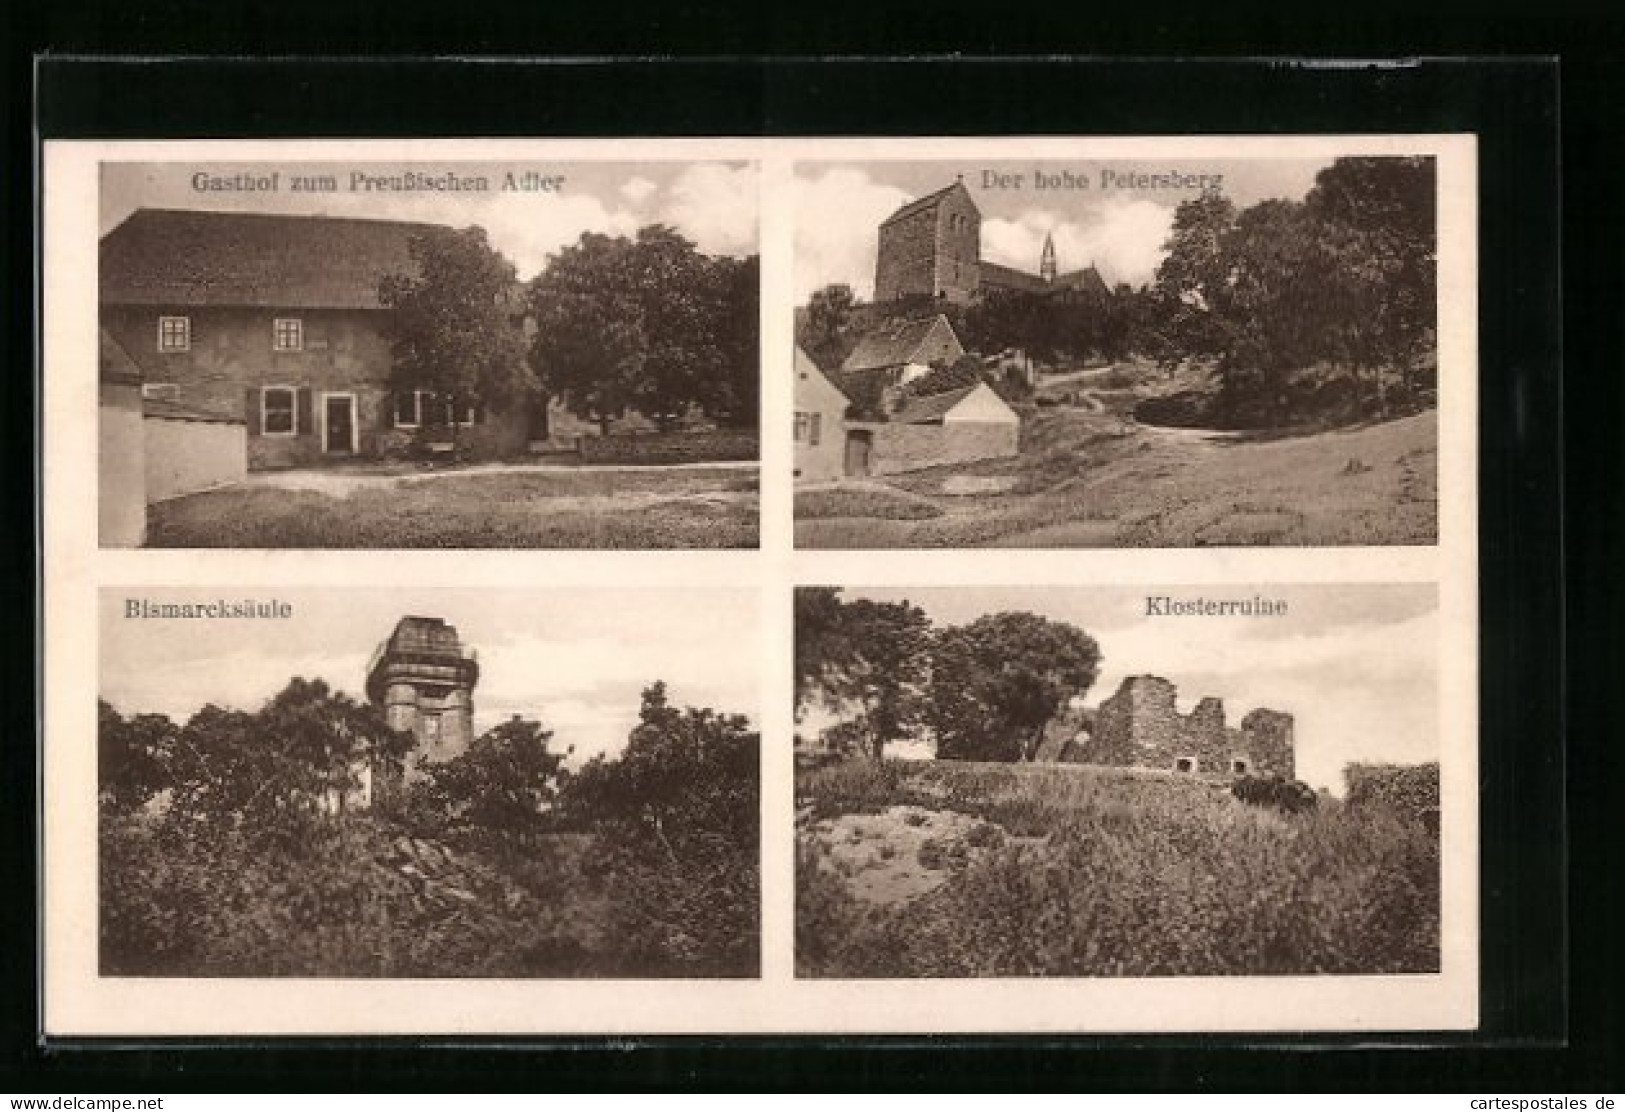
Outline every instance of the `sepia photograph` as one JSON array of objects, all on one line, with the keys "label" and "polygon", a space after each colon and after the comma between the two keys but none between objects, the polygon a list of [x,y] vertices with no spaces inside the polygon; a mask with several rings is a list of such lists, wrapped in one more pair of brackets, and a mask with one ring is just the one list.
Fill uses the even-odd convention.
[{"label": "sepia photograph", "polygon": [[1421,974],[1441,971],[1440,740],[1437,590],[1430,584],[1270,585],[1253,588],[1177,587],[796,588],[796,972],[802,978],[1184,977]]},{"label": "sepia photograph", "polygon": [[312,163],[102,162],[98,267],[101,545],[109,548],[743,548],[757,545],[759,385],[756,166],[745,163]]},{"label": "sepia photograph", "polygon": [[[1438,541],[1437,159],[1419,155],[1359,157],[803,162],[796,167],[794,452],[796,545],[803,548],[1145,548],[1430,545]],[[1474,367],[1443,368],[1467,379]]]},{"label": "sepia photograph", "polygon": [[756,593],[719,589],[519,590],[308,588],[217,590],[105,587],[101,596],[97,757],[99,968],[101,978],[756,978],[760,959],[758,663],[740,625],[755,622]]}]

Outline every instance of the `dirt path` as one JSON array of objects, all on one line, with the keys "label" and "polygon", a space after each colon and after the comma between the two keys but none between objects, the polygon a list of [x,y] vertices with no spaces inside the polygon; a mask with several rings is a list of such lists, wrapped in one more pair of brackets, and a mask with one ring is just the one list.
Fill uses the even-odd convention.
[{"label": "dirt path", "polygon": [[[1042,485],[1029,493],[960,497],[939,496],[916,480],[912,492],[885,483],[888,493],[929,503],[941,513],[918,521],[852,516],[797,521],[797,545],[806,548],[928,547],[1240,547],[1264,545],[1430,544],[1437,536],[1436,415],[1428,412],[1376,425],[1264,440],[1230,432],[1137,425],[1124,439],[1111,441],[1104,459],[1088,443],[1057,459],[1053,447],[1022,455],[1017,468],[1041,469]],[[939,485],[950,473],[929,480]]]}]

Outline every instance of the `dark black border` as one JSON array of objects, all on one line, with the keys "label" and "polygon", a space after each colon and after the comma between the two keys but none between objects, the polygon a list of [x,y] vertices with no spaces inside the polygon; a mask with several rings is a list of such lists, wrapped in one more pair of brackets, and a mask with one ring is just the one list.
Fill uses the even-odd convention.
[{"label": "dark black border", "polygon": [[[1572,794],[1593,836],[1569,840],[1582,882],[1565,889],[1561,410],[1559,264],[1558,85],[1565,81],[1565,136],[1577,140],[1563,199],[1592,220],[1571,243],[1587,288],[1569,304],[1571,326],[1589,305],[1577,357],[1619,374],[1620,234],[1602,194],[1620,184],[1602,145],[1620,116],[1600,59],[1578,78],[1594,99],[1575,114],[1572,70],[1545,58],[1335,66],[1233,61],[1058,64],[1031,62],[732,60],[534,65],[512,61],[140,62],[49,59],[39,62],[39,133],[52,137],[174,137],[258,135],[906,134],[1476,131],[1481,137],[1481,584],[1483,617],[1484,1031],[1474,1036],[1326,1039],[983,1040],[654,1041],[631,1053],[592,1042],[552,1042],[549,1049],[387,1041],[274,1045],[36,1044],[33,984],[33,910],[24,899],[3,901],[4,1068],[28,1071],[30,1090],[376,1087],[753,1087],[982,1089],[996,1087],[1357,1089],[1376,1088],[1516,1090],[1586,1084],[1619,1089],[1619,1067],[1605,1054],[1618,1023],[1616,946],[1598,909],[1619,911],[1618,824],[1604,824],[1619,766],[1600,736],[1574,736]],[[1618,734],[1601,703],[1584,701],[1611,686],[1607,543],[1618,540],[1616,518],[1570,520],[1598,542],[1569,549],[1570,570],[1600,590],[1570,676],[1593,683],[1575,702],[1580,723]],[[32,890],[33,791],[17,760],[0,783],[8,891]],[[30,431],[28,308],[12,299],[12,374],[0,378],[0,415],[17,437]],[[1581,438],[1575,487],[1606,496],[1620,475],[1602,437]],[[13,273],[31,277],[32,218],[18,197],[4,238]],[[8,613],[32,614],[32,551],[6,567]],[[16,669],[7,684],[12,746],[31,732],[31,695]],[[125,49],[170,48],[152,26],[136,20],[101,36]],[[22,515],[34,495],[27,468],[0,477],[7,508]],[[26,104],[12,104],[12,166],[27,165]],[[1614,417],[1618,396],[1591,374],[1584,407]],[[1010,12],[1006,38],[1032,42],[1048,25]],[[435,50],[511,50],[513,42],[449,37]],[[1568,981],[1565,910],[1573,905],[1578,975]],[[293,49],[350,50],[358,38],[336,33]],[[715,34],[712,50],[764,29],[747,21]],[[1292,41],[1239,20],[1265,50]],[[392,42],[383,17],[350,35]],[[1163,24],[1146,42],[1179,42],[1179,24]],[[197,12],[203,39],[228,31]],[[697,12],[689,34],[712,28]],[[926,27],[911,49],[936,42]],[[1412,42],[1436,42],[1425,24]],[[411,28],[434,30],[443,13]]]}]

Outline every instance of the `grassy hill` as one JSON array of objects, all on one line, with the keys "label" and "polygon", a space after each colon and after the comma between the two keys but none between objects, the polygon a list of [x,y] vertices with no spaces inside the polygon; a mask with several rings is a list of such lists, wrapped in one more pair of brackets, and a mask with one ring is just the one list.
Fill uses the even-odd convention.
[{"label": "grassy hill", "polygon": [[1433,410],[1385,422],[1271,436],[1160,427],[1137,423],[1128,414],[1152,385],[1121,386],[1132,378],[1122,367],[1051,378],[1039,393],[1049,405],[1023,407],[1020,455],[797,492],[797,547],[1147,547],[1429,544],[1437,535],[1437,429]]},{"label": "grassy hill", "polygon": [[1439,867],[1437,838],[1422,825],[1379,808],[1356,809],[1326,797],[1314,811],[1293,817],[1242,804],[1222,785],[1157,771],[1076,766],[856,760],[798,773],[797,962],[799,976],[822,977],[1131,976],[1437,972],[1439,960]]}]

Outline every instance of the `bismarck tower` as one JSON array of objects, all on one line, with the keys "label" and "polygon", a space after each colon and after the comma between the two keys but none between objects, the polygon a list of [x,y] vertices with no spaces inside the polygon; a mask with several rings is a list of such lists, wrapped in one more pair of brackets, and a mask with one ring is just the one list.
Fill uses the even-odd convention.
[{"label": "bismarck tower", "polygon": [[[366,689],[369,700],[383,709],[389,727],[411,732],[415,740],[414,755],[432,763],[449,760],[466,750],[473,736],[473,710],[472,693],[480,673],[476,654],[462,645],[455,628],[437,617],[403,616],[388,639],[378,646],[367,672]],[[407,760],[409,778],[417,761]]]}]

